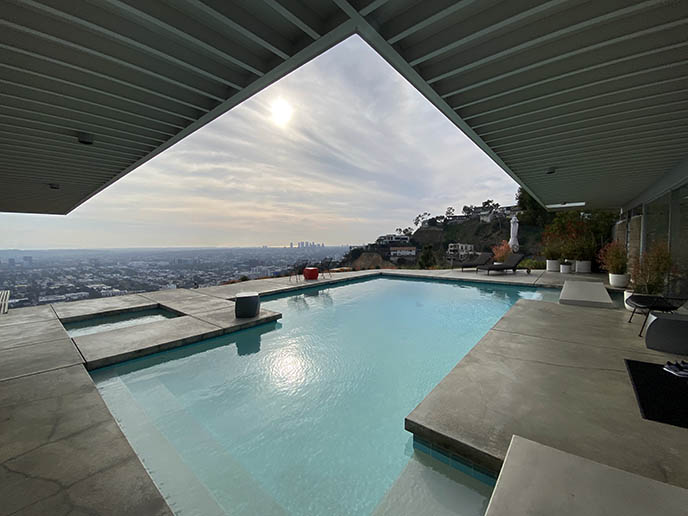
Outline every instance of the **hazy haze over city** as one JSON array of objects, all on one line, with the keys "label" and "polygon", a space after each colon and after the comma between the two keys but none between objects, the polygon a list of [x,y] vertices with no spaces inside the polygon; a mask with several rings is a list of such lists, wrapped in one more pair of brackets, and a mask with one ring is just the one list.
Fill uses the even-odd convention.
[{"label": "hazy haze over city", "polygon": [[477,204],[489,197],[502,204],[513,204],[517,185],[452,124],[357,36],[352,37],[191,135],[108,188],[66,216],[0,214],[0,248],[99,248],[173,246],[280,246],[303,240],[323,242],[329,245],[366,242],[397,227],[411,225],[412,218],[422,210],[440,214],[450,204],[460,210],[464,204]]}]

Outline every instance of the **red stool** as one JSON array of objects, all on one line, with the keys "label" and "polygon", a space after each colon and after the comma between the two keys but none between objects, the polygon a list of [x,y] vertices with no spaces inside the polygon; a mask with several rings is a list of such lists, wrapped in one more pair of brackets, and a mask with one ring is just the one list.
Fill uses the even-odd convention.
[{"label": "red stool", "polygon": [[304,279],[309,280],[317,280],[319,272],[317,267],[308,267],[304,268],[303,273]]}]

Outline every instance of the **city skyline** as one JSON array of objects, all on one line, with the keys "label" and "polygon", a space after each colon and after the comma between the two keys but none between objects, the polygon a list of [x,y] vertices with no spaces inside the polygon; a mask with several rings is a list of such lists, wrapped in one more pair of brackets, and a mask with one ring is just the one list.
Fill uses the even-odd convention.
[{"label": "city skyline", "polygon": [[303,239],[332,245],[367,242],[400,226],[407,227],[419,212],[443,213],[448,205],[460,210],[463,204],[476,204],[490,197],[501,204],[513,204],[517,184],[357,36],[353,36],[194,133],[92,198],[67,216],[0,214],[0,247],[26,249],[283,246]]}]

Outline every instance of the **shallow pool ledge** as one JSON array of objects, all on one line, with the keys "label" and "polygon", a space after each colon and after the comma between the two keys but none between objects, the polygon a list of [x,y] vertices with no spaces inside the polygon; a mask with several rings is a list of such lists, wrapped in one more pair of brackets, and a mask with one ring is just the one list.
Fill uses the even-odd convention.
[{"label": "shallow pool ledge", "polygon": [[225,309],[184,316],[115,330],[76,337],[72,339],[84,358],[86,368],[91,370],[193,343],[206,339],[234,332],[280,319],[282,313],[261,309],[257,317],[236,319],[233,308]]}]

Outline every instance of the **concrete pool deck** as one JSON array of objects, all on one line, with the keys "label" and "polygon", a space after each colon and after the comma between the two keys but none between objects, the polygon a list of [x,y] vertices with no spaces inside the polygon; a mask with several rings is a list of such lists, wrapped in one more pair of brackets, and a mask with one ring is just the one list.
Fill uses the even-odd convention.
[{"label": "concrete pool deck", "polygon": [[406,428],[419,438],[496,475],[501,469],[511,438],[515,435],[626,471],[681,487],[688,487],[688,463],[684,458],[688,447],[688,433],[686,429],[642,419],[624,363],[625,358],[661,363],[676,357],[646,349],[643,339],[637,336],[638,324],[627,322],[628,315],[624,310],[588,308],[521,299],[517,302],[414,410],[406,418]]},{"label": "concrete pool deck", "polygon": [[[538,287],[561,287],[566,279],[604,281],[603,275],[562,275],[540,271],[488,276],[469,271],[445,270],[377,270],[339,273],[314,281],[273,278],[191,290],[181,289],[10,310],[8,314],[0,316],[0,353],[8,352],[4,367],[0,368],[0,407],[3,430],[0,436],[0,515],[17,514],[67,513],[71,510],[94,514],[125,512],[133,514],[172,514],[104,404],[84,366],[95,367],[99,360],[124,361],[140,352],[155,352],[171,342],[181,346],[201,334],[242,329],[234,320],[231,299],[242,290],[257,291],[263,295],[283,293],[370,277],[382,276],[479,282]],[[65,322],[151,308],[167,308],[185,315],[164,322],[193,319],[199,331],[183,338],[184,325],[145,330],[143,325],[115,330],[105,340],[89,336],[73,339],[80,342],[82,349],[67,337],[59,318]],[[553,331],[569,331],[550,324],[557,315],[544,312],[538,325],[525,329],[523,347],[534,346],[533,353],[543,352],[532,332],[551,337]],[[608,414],[591,414],[587,418],[602,417],[610,425],[617,416],[625,421],[632,409],[626,406],[622,411],[610,410]],[[686,449],[686,443],[671,432],[663,434],[660,427],[656,440],[668,435],[665,447],[671,450],[677,442]],[[623,327],[618,327],[595,333],[595,325],[589,325],[596,340]],[[582,313],[572,323],[581,332],[588,315]],[[619,432],[617,448],[623,448],[627,438]],[[682,469],[672,461],[666,476],[673,478],[673,469]],[[659,446],[651,453],[659,453],[659,462],[667,452]],[[643,342],[635,336],[636,329],[630,329],[637,348]],[[639,351],[645,355],[664,356],[658,353]],[[565,307],[571,310],[587,310],[577,307]],[[491,332],[504,331],[495,327]],[[549,386],[557,391],[556,383]],[[164,336],[166,328],[172,332]]]}]

